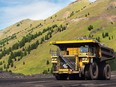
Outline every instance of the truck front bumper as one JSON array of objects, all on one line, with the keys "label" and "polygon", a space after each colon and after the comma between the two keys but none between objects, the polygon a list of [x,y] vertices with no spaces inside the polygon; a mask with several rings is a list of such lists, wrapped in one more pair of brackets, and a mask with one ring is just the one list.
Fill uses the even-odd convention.
[{"label": "truck front bumper", "polygon": [[70,69],[60,69],[57,71],[53,71],[53,74],[78,74],[80,72],[78,71],[74,71]]}]

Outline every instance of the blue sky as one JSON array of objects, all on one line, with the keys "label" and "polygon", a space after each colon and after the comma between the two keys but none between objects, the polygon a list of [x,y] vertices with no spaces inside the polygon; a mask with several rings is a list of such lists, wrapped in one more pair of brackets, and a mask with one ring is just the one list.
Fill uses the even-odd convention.
[{"label": "blue sky", "polygon": [[[0,0],[0,29],[3,29],[15,23],[24,19],[29,19],[27,18],[31,19],[36,20],[44,19],[52,15],[61,9],[66,6],[70,3],[76,0]],[[92,0],[90,1],[94,1],[96,0]]]}]

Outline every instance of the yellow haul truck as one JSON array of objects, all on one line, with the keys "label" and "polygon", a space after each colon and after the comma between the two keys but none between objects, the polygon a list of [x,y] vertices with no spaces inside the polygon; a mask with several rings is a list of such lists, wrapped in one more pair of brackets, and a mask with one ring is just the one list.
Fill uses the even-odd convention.
[{"label": "yellow haul truck", "polygon": [[108,62],[113,59],[115,58],[114,51],[114,50],[101,44],[94,40],[76,40],[74,41],[56,41],[50,42],[51,45],[55,45],[58,46],[58,50],[56,51],[50,51],[52,55],[52,61],[51,61],[53,65],[53,73],[56,79],[58,80],[62,80],[71,79],[69,80],[78,79],[90,79],[94,80],[99,79],[109,80],[111,77],[111,68]]}]

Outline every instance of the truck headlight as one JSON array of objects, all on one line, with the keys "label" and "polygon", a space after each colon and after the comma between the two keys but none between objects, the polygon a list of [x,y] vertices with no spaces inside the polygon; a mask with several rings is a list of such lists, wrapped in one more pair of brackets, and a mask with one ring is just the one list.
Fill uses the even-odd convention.
[{"label": "truck headlight", "polygon": [[88,61],[88,58],[82,58],[82,61]]},{"label": "truck headlight", "polygon": [[53,58],[52,61],[57,61],[57,59]]}]

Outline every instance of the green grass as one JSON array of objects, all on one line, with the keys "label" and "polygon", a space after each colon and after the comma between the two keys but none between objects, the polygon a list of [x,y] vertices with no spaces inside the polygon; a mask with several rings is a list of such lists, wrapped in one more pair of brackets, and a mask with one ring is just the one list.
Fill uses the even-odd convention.
[{"label": "green grass", "polygon": [[[116,53],[116,20],[115,22],[114,20],[112,25],[111,22],[107,17],[111,17],[112,15],[116,15],[116,8],[110,9],[112,10],[107,10],[107,6],[108,8],[110,6],[109,2],[110,3],[114,0],[99,0],[94,3],[91,4],[87,1],[89,0],[84,0],[77,2],[70,5],[66,7],[52,16],[52,19],[50,19],[50,17],[44,21],[45,20],[37,21],[27,20],[23,20],[22,25],[18,27],[16,27],[16,24],[15,24],[0,32],[6,32],[6,31],[10,30],[10,32],[5,33],[3,37],[0,36],[1,39],[5,37],[8,36],[13,35],[11,34],[19,32],[20,33],[16,34],[19,38],[9,41],[9,44],[5,46],[6,48],[10,47],[16,42],[21,40],[23,36],[27,35],[29,33],[35,34],[37,32],[41,31],[45,28],[46,28],[55,24],[60,25],[66,25],[67,22],[68,24],[67,29],[62,32],[59,32],[55,34],[53,34],[52,38],[42,44],[38,46],[38,48],[32,51],[31,52],[30,54],[24,57],[19,61],[14,63],[15,68],[13,67],[8,70],[11,70],[15,73],[22,73],[26,75],[36,74],[41,73],[45,70],[47,70],[51,68],[51,62],[49,65],[45,65],[47,60],[51,61],[51,56],[49,52],[51,48],[54,49],[57,47],[49,45],[50,40],[51,41],[66,40],[75,40],[78,38],[86,35],[87,37],[91,32],[95,31],[95,33],[91,33],[94,35],[93,38],[100,37],[101,43],[103,43],[108,46],[114,49]],[[102,33],[104,32],[108,32],[110,37],[113,36],[113,39],[109,40],[109,37],[103,38],[102,37]],[[69,17],[68,16],[65,20],[64,15],[68,12],[70,13],[74,11],[75,12],[73,16]],[[41,23],[43,26],[36,28],[31,32],[28,32],[28,29],[29,30]],[[5,61],[4,65],[5,64],[7,64],[8,56],[8,55],[0,59],[0,61]],[[26,43],[25,47],[26,47],[30,44],[34,43],[35,41],[40,39],[42,36],[33,40],[29,43]],[[93,25],[94,29],[92,31],[88,31],[88,27],[89,25]],[[89,13],[91,14],[86,17],[85,18],[85,14]],[[116,69],[116,68],[113,64],[113,69]],[[82,9],[85,5],[87,7],[83,9]],[[71,21],[74,20],[74,19],[79,21]],[[79,10],[81,11],[79,12],[75,13]],[[103,16],[107,14],[109,16]],[[25,65],[23,65],[23,62],[25,62]],[[79,18],[84,18],[83,20]],[[96,30],[99,28],[101,30]],[[32,24],[31,28],[30,25],[30,24]],[[46,33],[42,35],[44,36]],[[3,46],[2,50],[4,48]],[[115,61],[114,64],[116,64]],[[1,68],[3,66],[2,64]],[[57,15],[56,17],[54,16]],[[20,50],[22,49],[17,49]],[[68,15],[70,15],[69,13]]]}]

